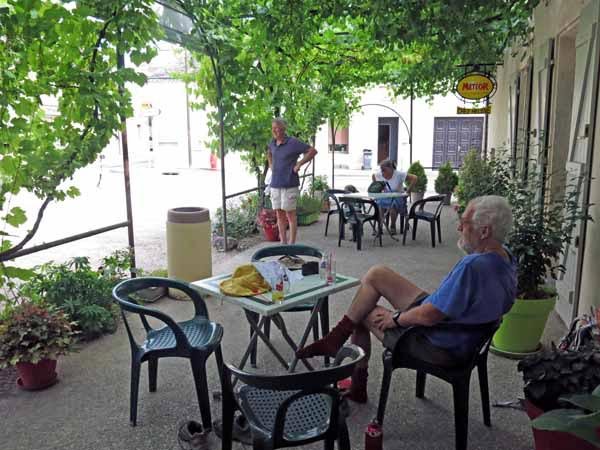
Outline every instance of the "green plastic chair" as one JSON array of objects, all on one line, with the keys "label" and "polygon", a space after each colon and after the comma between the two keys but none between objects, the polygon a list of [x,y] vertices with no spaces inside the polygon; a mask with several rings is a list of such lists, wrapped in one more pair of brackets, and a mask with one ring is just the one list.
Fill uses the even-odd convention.
[{"label": "green plastic chair", "polygon": [[[296,447],[319,441],[325,441],[325,450],[333,449],[336,439],[340,450],[351,450],[348,430],[344,415],[340,411],[341,396],[336,383],[352,375],[355,365],[365,357],[363,349],[353,345],[348,345],[339,350],[332,367],[307,372],[281,375],[267,375],[247,373],[231,365],[224,366],[223,387],[223,423],[222,450],[231,450],[232,446],[233,423],[235,410],[241,410],[251,429],[253,449],[273,449],[285,447]],[[233,391],[232,386],[232,376],[242,382]]]},{"label": "green plastic chair", "polygon": [[[447,382],[452,386],[454,407],[455,429],[455,450],[467,450],[469,406],[470,380],[473,369],[477,368],[479,381],[484,425],[491,427],[487,365],[487,359],[489,348],[493,335],[499,327],[501,320],[479,324],[464,324],[440,322],[432,327],[416,326],[407,327],[405,332],[395,345],[393,350],[385,349],[382,356],[384,369],[377,413],[377,421],[383,426],[385,412],[391,381],[392,373],[395,369],[402,368],[411,369],[417,371],[416,398],[424,398],[425,392],[426,378],[428,374]],[[451,368],[434,365],[404,352],[404,342],[408,335],[432,328],[450,331],[454,330],[474,332],[479,338],[479,342],[475,347],[470,357],[457,362],[456,366]]]},{"label": "green plastic chair", "polygon": [[[250,260],[253,262],[260,261],[269,258],[284,256],[309,256],[320,260],[323,255],[321,250],[309,246],[296,244],[292,245],[276,245],[262,248],[255,252]],[[325,336],[329,331],[329,317],[328,298],[326,298],[319,313],[320,322],[322,335]],[[311,312],[317,301],[311,301],[286,310],[285,313],[296,312]],[[255,345],[252,350],[250,357],[251,366],[256,368],[257,346]],[[252,320],[258,324],[258,314],[245,310],[248,321]],[[319,336],[318,326],[315,322],[313,329],[313,339],[317,340]],[[265,323],[265,334],[270,337],[270,318]],[[329,365],[329,357],[325,357],[325,364]],[[278,323],[283,324],[281,319]],[[252,335],[252,329],[249,334]]]},{"label": "green plastic chair", "polygon": [[[136,427],[137,419],[137,406],[141,364],[148,361],[149,391],[155,393],[157,386],[158,359],[165,357],[180,357],[190,359],[204,429],[212,429],[209,395],[205,365],[209,356],[214,352],[219,370],[223,366],[220,342],[223,335],[223,326],[209,320],[206,306],[200,294],[186,283],[170,279],[153,277],[145,277],[124,280],[113,289],[113,298],[118,302],[128,335],[131,349],[130,424]],[[140,305],[132,295],[141,290],[154,287],[173,288],[183,292],[193,301],[195,312],[193,318],[178,323],[163,312]],[[128,320],[132,314],[138,315],[146,332],[146,336],[142,343],[137,343]],[[147,316],[161,321],[165,325],[159,328],[152,328],[148,322]]]}]

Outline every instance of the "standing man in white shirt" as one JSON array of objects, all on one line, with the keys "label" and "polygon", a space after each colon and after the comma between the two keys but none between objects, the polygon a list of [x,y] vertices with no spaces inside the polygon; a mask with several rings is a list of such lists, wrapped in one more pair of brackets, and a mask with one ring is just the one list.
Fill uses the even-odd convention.
[{"label": "standing man in white shirt", "polygon": [[[379,163],[380,171],[372,175],[372,180],[384,182],[386,185],[385,192],[403,192],[403,185],[406,180],[409,194],[416,183],[418,178],[415,175],[400,171],[395,169],[394,164],[391,160],[385,159]],[[382,211],[382,215],[388,208],[390,211],[390,230],[391,234],[396,234],[396,221],[399,213],[403,213],[402,209],[406,207],[406,202],[399,199],[380,199],[377,202]]]}]

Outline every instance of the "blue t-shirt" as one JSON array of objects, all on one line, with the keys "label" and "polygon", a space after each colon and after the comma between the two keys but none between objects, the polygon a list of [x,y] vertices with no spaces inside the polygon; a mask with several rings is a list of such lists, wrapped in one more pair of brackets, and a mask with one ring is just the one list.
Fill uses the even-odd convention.
[{"label": "blue t-shirt", "polygon": [[[513,256],[509,254],[511,261],[507,261],[495,252],[470,254],[461,259],[444,279],[438,289],[424,300],[422,304],[430,303],[448,317],[448,322],[470,324],[480,324],[496,320],[509,311],[516,297],[517,285],[516,262]],[[431,330],[423,332],[432,344],[450,351],[458,356],[466,356],[470,354],[481,338],[481,332],[473,330],[464,331],[454,330]]]},{"label": "blue t-shirt", "polygon": [[307,152],[310,146],[293,137],[286,136],[284,142],[278,146],[274,138],[270,143],[268,147],[272,157],[272,175],[270,187],[277,188],[287,188],[299,186],[299,175],[292,170],[297,162],[299,155]]}]

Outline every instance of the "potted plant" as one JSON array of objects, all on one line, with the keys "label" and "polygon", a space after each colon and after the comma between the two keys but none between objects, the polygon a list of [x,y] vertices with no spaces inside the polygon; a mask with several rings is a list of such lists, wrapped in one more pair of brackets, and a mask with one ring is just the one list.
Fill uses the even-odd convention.
[{"label": "potted plant", "polygon": [[572,407],[552,410],[535,417],[531,416],[535,435],[536,431],[539,435],[544,432],[548,438],[543,447],[538,445],[539,437],[535,438],[536,450],[566,450],[570,449],[589,450],[600,448],[600,385],[590,394],[575,394],[563,397],[559,399]]},{"label": "potted plant", "polygon": [[75,324],[75,329],[79,334],[80,340],[91,340],[116,330],[119,322],[119,309],[112,299],[112,289],[120,280],[128,277],[129,259],[129,250],[115,252],[109,256],[104,258],[102,266],[99,270],[93,270],[88,257],[75,257],[64,263],[49,262],[35,268],[35,275],[20,286],[20,294],[34,303],[55,307],[66,313]]},{"label": "potted plant", "polygon": [[326,195],[326,191],[330,188],[327,182],[327,175],[319,175],[314,177],[311,183],[310,187],[310,191],[315,198],[322,199],[322,203],[321,212],[329,212],[329,203],[328,199]]},{"label": "potted plant", "polygon": [[419,200],[423,199],[427,186],[428,181],[423,167],[419,161],[415,161],[409,168],[407,172],[409,174],[415,175],[417,178],[417,182],[413,187],[411,193],[411,202],[415,202]]},{"label": "potted plant", "polygon": [[435,190],[438,194],[442,194],[447,195],[443,203],[450,206],[451,201],[451,197],[454,190],[458,183],[458,176],[453,170],[451,165],[448,161],[440,166],[438,176],[435,181]]},{"label": "potted plant", "polygon": [[527,174],[515,170],[506,154],[499,153],[498,157],[488,161],[481,159],[476,151],[471,151],[466,156],[459,175],[459,183],[456,191],[459,204],[459,212],[463,212],[470,200],[480,195],[500,195],[507,198],[513,209],[513,228],[507,240],[507,246],[517,260],[517,297],[512,308],[505,316],[491,346],[492,351],[509,356],[521,356],[538,350],[547,319],[556,302],[556,291],[546,284],[548,276],[555,279],[560,272],[565,270],[558,261],[571,241],[573,229],[578,222],[587,218],[577,201],[577,190],[567,185],[564,197],[551,199],[542,204],[538,198],[542,187],[538,169],[533,162],[529,162]]},{"label": "potted plant", "polygon": [[271,209],[263,208],[259,212],[257,218],[257,224],[262,230],[266,241],[273,241],[271,242],[279,241],[279,232],[277,224],[277,218],[275,210]]},{"label": "potted plant", "polygon": [[554,345],[551,350],[522,359],[518,365],[518,370],[522,372],[524,381],[525,409],[532,422],[536,450],[567,450],[571,449],[586,450],[596,448],[600,442],[598,431],[600,424],[600,388],[600,354],[597,347],[584,347],[575,351],[558,350]]},{"label": "potted plant", "polygon": [[306,194],[302,194],[298,199],[297,206],[297,220],[299,226],[304,226],[309,225],[319,220],[322,202],[321,198],[316,198],[312,196]]},{"label": "potted plant", "polygon": [[505,170],[506,166],[501,159],[495,159],[488,161],[481,159],[477,150],[470,150],[465,157],[459,173],[458,182],[455,190],[458,201],[458,212],[462,214],[470,200],[476,197],[484,195],[495,195],[508,196],[507,188],[509,173]]},{"label": "potted plant", "polygon": [[277,219],[276,212],[272,208],[270,197],[266,196],[264,198],[264,203],[259,209],[256,218],[256,225],[262,230],[265,241],[275,242],[279,242],[279,230],[277,224]]},{"label": "potted plant", "polygon": [[513,211],[513,228],[507,240],[507,245],[517,261],[517,297],[511,310],[504,316],[502,324],[493,339],[492,347],[493,351],[521,355],[539,350],[540,342],[549,313],[553,310],[556,300],[556,290],[546,285],[548,276],[554,279],[566,269],[560,264],[560,258],[571,243],[573,231],[577,223],[587,218],[577,200],[576,180],[567,185],[564,197],[560,199],[549,199],[543,205],[539,200],[541,185],[537,168],[530,164],[529,175],[524,178],[519,172],[513,177],[509,176],[511,169],[507,161],[495,161],[492,169],[495,177],[505,184],[506,194]]},{"label": "potted plant", "polygon": [[18,305],[7,308],[2,314],[0,321],[0,368],[5,368],[9,366],[16,366],[19,376],[17,383],[22,389],[33,390],[42,389],[54,384],[57,380],[56,365],[58,356],[67,353],[73,345],[75,332],[73,328],[75,324],[69,320],[68,316],[60,310],[51,306],[26,301]]}]

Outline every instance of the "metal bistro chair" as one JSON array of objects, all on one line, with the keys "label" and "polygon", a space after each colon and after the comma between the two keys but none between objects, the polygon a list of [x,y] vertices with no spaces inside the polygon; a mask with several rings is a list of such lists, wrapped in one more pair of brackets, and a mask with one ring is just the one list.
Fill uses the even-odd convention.
[{"label": "metal bistro chair", "polygon": [[[424,199],[414,202],[411,207],[408,216],[406,216],[406,220],[403,232],[403,246],[406,242],[406,236],[409,228],[408,224],[411,219],[413,220],[412,233],[412,240],[415,240],[416,236],[418,220],[422,220],[428,222],[430,226],[432,247],[435,247],[435,229],[437,224],[437,228],[439,243],[441,243],[441,227],[440,218],[444,200],[446,196],[442,194],[428,197]],[[433,204],[433,213],[425,209],[427,204]]]},{"label": "metal bistro chair", "polygon": [[339,248],[344,235],[343,230],[346,223],[351,224],[353,235],[353,239],[357,245],[357,250],[361,251],[362,243],[362,237],[364,233],[363,227],[365,223],[369,223],[373,228],[379,240],[379,244],[382,248],[382,242],[383,226],[378,205],[375,200],[364,198],[351,198],[341,196],[340,200],[342,203],[340,216],[344,215],[344,221],[340,220],[340,231],[338,241]]},{"label": "metal bistro chair", "polygon": [[[313,257],[320,260],[322,256],[321,250],[305,245],[276,245],[260,249],[253,254],[252,258],[252,262],[260,261],[264,259],[283,256],[306,256]],[[329,317],[328,298],[324,299],[319,315],[322,335],[325,336],[329,331]],[[270,337],[270,324],[271,320],[281,329],[285,337],[285,324],[280,315],[275,315],[272,319],[268,318],[265,323],[265,336]],[[316,300],[292,307],[284,312],[308,312],[312,311],[316,304]],[[255,345],[252,350],[250,360],[252,367],[256,367],[257,345]],[[246,315],[248,319],[258,323],[258,314],[245,310]],[[313,337],[316,341],[319,337],[318,324],[315,322],[313,329]],[[325,356],[325,364],[329,364],[329,358]],[[250,333],[252,336],[252,329]]]},{"label": "metal bistro chair", "polygon": [[482,324],[464,324],[440,323],[434,326],[440,329],[451,330],[470,330],[481,334],[481,338],[471,357],[451,368],[436,366],[407,354],[403,353],[403,342],[410,333],[417,333],[425,328],[420,326],[408,327],[404,335],[398,340],[393,351],[386,349],[383,353],[384,374],[383,374],[377,416],[379,423],[383,424],[392,373],[396,368],[405,368],[417,370],[416,397],[424,398],[426,379],[427,373],[452,384],[454,402],[455,430],[455,442],[456,450],[466,450],[468,434],[468,411],[470,378],[473,369],[477,366],[484,421],[485,426],[491,426],[487,369],[487,359],[489,347],[493,336],[500,324],[500,320]]},{"label": "metal bistro chair", "polygon": [[327,217],[325,231],[324,236],[327,236],[328,228],[329,224],[330,216],[337,214],[340,221],[343,220],[343,215],[339,213],[341,210],[340,203],[337,197],[337,194],[343,194],[348,193],[348,191],[339,189],[330,189],[326,191],[326,195],[328,199],[333,201],[335,208],[332,210],[330,201],[330,208],[328,212]]},{"label": "metal bistro chair", "polygon": [[[223,369],[223,425],[222,450],[231,450],[234,413],[239,409],[246,418],[251,429],[253,449],[257,450],[299,446],[323,440],[326,450],[333,450],[336,439],[340,450],[351,450],[348,430],[344,414],[340,413],[341,396],[336,383],[352,375],[355,365],[366,356],[363,350],[353,345],[347,345],[338,352],[332,367],[307,372],[281,375],[267,375],[251,374],[226,364]],[[232,390],[232,376],[243,383]],[[346,363],[342,362],[347,358],[351,358]]]},{"label": "metal bistro chair", "polygon": [[[158,359],[166,357],[181,357],[190,359],[204,429],[212,429],[209,397],[205,366],[207,358],[215,351],[218,366],[222,367],[222,356],[220,343],[223,335],[223,328],[218,324],[209,320],[206,306],[199,293],[186,283],[164,278],[147,277],[130,279],[121,282],[113,289],[112,296],[119,304],[130,342],[131,350],[130,422],[135,427],[137,420],[137,406],[141,363],[148,362],[149,392],[156,392],[157,385]],[[195,310],[194,316],[189,320],[177,322],[165,313],[138,304],[132,296],[138,291],[152,287],[173,288],[182,291],[193,301]],[[124,312],[138,315],[146,332],[145,340],[139,344],[134,336],[128,319],[129,315]],[[152,328],[148,322],[147,316],[161,321],[165,325],[159,328]]]}]

